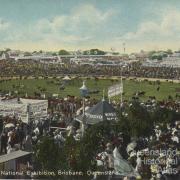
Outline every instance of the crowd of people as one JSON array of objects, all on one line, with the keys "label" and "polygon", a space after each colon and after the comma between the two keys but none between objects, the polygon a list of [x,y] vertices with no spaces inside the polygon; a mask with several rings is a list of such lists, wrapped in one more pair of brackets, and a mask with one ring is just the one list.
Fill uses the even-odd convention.
[{"label": "crowd of people", "polygon": [[152,78],[173,79],[179,79],[180,77],[179,70],[178,66],[177,68],[173,67],[147,67],[143,66],[141,62],[136,62],[130,63],[125,66],[117,66],[101,65],[96,65],[91,68],[91,66],[86,64],[87,65],[72,64],[67,61],[64,65],[52,64],[44,64],[39,62],[33,61],[29,60],[31,61],[22,61],[18,62],[8,61],[1,61],[0,64],[0,76],[4,76],[8,77],[15,76],[21,76],[26,77],[35,76],[37,77],[42,76],[46,77],[47,76],[54,76],[63,75],[68,73],[69,74],[75,75],[75,74],[87,76],[90,74],[93,76],[105,75],[108,76],[118,76],[122,75],[125,77],[135,77]]},{"label": "crowd of people", "polygon": [[[151,179],[178,179],[179,177],[179,164],[180,159],[179,155],[180,155],[178,150],[179,148],[179,140],[180,136],[179,132],[180,128],[180,122],[178,121],[173,124],[167,124],[167,128],[161,128],[158,124],[154,129],[154,133],[149,139],[145,139],[145,146],[142,146],[142,143],[138,145],[138,144],[131,149],[128,149],[129,160],[136,161],[136,166],[134,166],[138,173],[141,174],[149,173],[149,177],[151,177]],[[142,140],[138,142],[140,143]]]},{"label": "crowd of people", "polygon": [[31,151],[33,149],[29,147],[32,145],[31,144],[29,136],[28,127],[29,126],[25,124],[20,120],[18,120],[14,117],[2,117],[1,121],[3,121],[3,127],[1,135],[1,154],[7,153],[8,154],[16,150],[22,149],[27,151]]},{"label": "crowd of people", "polygon": [[[120,162],[125,164],[125,168],[129,163],[128,167],[133,169],[134,173],[138,174],[138,177],[147,177],[153,179],[177,178],[179,171],[179,139],[180,135],[179,133],[180,125],[178,120],[175,124],[167,124],[167,128],[162,128],[161,125],[154,125],[154,131],[151,137],[147,138],[140,137],[142,138],[131,139],[128,144],[122,133],[115,134],[112,132],[108,139],[108,144],[106,139],[102,140],[101,145],[99,148],[100,153],[96,156],[98,166],[105,169],[112,170],[118,169],[120,165],[116,164],[116,168],[113,166],[117,159],[116,157],[121,158],[118,162],[123,159],[127,159]],[[82,114],[82,100],[72,96],[68,96],[67,98],[61,99],[55,99],[49,100],[49,107],[47,119],[33,120],[28,124],[24,124],[21,120],[15,119],[15,117],[2,117],[3,125],[3,129],[1,133],[1,154],[10,153],[19,149],[31,152],[36,144],[40,142],[41,137],[46,135],[51,136],[61,148],[66,140],[66,137],[72,135],[76,141],[80,140],[82,136],[80,126],[74,123],[74,117],[78,114]],[[161,108],[175,109],[176,113],[180,111],[180,106],[178,102],[172,101],[163,101],[159,102],[154,99],[149,100],[141,103],[141,105],[151,111],[157,107]],[[114,107],[124,109],[128,106],[131,106],[131,102],[125,101],[121,104],[117,103],[114,100],[112,103]],[[86,106],[91,106],[96,103],[95,100],[86,99]],[[167,152],[173,152],[173,154],[162,154]],[[156,163],[152,162],[154,159],[158,159]],[[157,152],[159,149],[163,150],[163,152]]]},{"label": "crowd of people", "polygon": [[[50,132],[53,128],[54,127],[62,128],[66,128],[68,125],[72,120],[75,115],[77,110],[82,106],[82,100],[75,97],[68,96],[67,98],[49,100],[49,104],[48,115],[45,119],[34,119],[27,124],[23,123],[19,118],[18,120],[15,116],[11,116],[1,117],[1,150],[1,154],[12,152],[12,149],[19,149],[27,151],[32,151],[32,146],[36,144],[39,138],[45,134]],[[57,131],[59,130],[55,131],[55,135],[57,135],[59,131]]]}]

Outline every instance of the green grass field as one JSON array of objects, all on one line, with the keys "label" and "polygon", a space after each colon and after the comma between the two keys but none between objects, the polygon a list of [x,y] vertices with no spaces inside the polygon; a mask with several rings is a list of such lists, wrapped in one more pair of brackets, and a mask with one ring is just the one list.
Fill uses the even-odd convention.
[{"label": "green grass field", "polygon": [[[80,96],[79,89],[82,85],[82,80],[83,79],[79,78],[66,83],[65,88],[64,90],[60,90],[60,85],[64,82],[60,79],[31,79],[15,80],[1,81],[0,86],[0,92],[4,92],[8,93],[9,91],[13,92],[18,91],[20,97],[27,93],[28,95],[33,96],[35,91],[39,93],[42,92],[46,94],[48,96],[52,94],[59,94],[59,97],[64,97],[68,95],[71,95]],[[161,90],[157,91],[158,84],[155,82],[145,81],[139,82],[132,80],[123,80],[124,90],[124,94],[123,98],[128,99],[133,96],[134,93],[138,91],[146,91],[145,95],[140,98],[145,99],[146,99],[150,96],[155,96],[158,100],[167,99],[169,95],[173,97],[174,98],[176,94],[180,94],[180,93],[175,91],[180,88],[180,84],[177,83],[163,82],[160,83],[160,89]],[[120,82],[120,80],[100,79],[96,80],[92,78],[93,79],[86,79],[86,83],[87,87],[91,90],[97,89],[101,91],[97,94],[94,94],[90,96],[98,99],[102,98],[103,90],[104,88],[105,92],[105,96],[107,96],[107,90],[109,86],[116,84]],[[115,97],[115,99],[116,99],[120,97]]]}]

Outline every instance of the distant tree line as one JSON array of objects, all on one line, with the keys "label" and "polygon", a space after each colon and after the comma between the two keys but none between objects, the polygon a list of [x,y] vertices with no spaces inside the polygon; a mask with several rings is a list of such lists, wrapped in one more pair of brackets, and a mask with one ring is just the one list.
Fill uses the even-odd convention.
[{"label": "distant tree line", "polygon": [[150,51],[149,54],[148,53],[150,59],[155,60],[153,59],[161,60],[169,55],[172,55],[173,53],[174,52],[170,49],[169,49],[165,51]]},{"label": "distant tree line", "polygon": [[[107,52],[97,49],[89,49],[91,50],[87,50],[80,52],[82,51],[78,51],[76,54],[88,55],[105,55],[106,53]],[[58,55],[70,55],[71,53],[69,51],[62,49],[58,51]]]}]

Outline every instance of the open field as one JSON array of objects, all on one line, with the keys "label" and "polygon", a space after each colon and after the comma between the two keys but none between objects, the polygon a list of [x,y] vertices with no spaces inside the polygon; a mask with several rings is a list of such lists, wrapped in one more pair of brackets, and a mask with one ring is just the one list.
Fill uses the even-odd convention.
[{"label": "open field", "polygon": [[[53,78],[51,79],[47,78],[49,79],[25,79],[1,80],[0,83],[0,92],[4,92],[8,93],[9,91],[18,93],[20,97],[21,96],[25,95],[26,93],[30,96],[34,96],[34,92],[41,93],[45,93],[48,97],[52,94],[59,94],[59,97],[64,97],[68,95],[71,95],[80,96],[79,89],[82,85],[82,78],[77,78],[65,83],[64,87],[66,88],[64,90],[60,90],[60,86],[64,83],[62,79],[57,79]],[[146,99],[150,96],[155,96],[158,100],[167,99],[169,95],[173,97],[175,97],[176,94],[180,95],[180,92],[176,92],[180,90],[180,84],[178,83],[166,82],[160,82],[160,86],[156,81],[152,82],[148,80],[148,81],[143,80],[140,82],[136,80],[123,80],[124,90],[124,99],[128,99],[133,96],[134,93],[138,91],[145,91],[145,95],[141,96],[142,99]],[[115,80],[109,79],[85,78],[86,80],[86,84],[90,91],[91,90],[97,90],[101,91],[97,94],[91,94],[90,96],[94,98],[100,99],[102,96],[103,89],[105,90],[105,94],[107,97],[107,90],[109,86],[116,84],[120,82],[120,79],[113,79]],[[159,91],[157,91],[158,86],[160,87]],[[118,98],[120,97],[115,97]]]}]

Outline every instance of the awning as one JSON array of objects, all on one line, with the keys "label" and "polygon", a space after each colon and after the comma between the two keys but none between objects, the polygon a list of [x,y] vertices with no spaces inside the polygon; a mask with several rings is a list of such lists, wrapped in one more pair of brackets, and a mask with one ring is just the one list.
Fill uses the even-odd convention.
[{"label": "awning", "polygon": [[11,153],[0,156],[0,163],[2,163],[12,160],[25,156],[31,154],[31,152],[21,151],[23,150],[17,150],[19,151],[15,151]]}]

